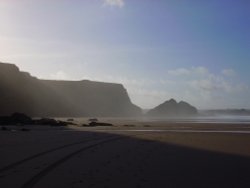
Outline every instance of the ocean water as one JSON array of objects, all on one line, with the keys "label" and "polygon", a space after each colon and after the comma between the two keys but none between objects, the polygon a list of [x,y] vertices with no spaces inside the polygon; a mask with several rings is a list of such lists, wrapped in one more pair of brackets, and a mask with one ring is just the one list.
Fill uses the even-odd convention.
[{"label": "ocean water", "polygon": [[216,116],[216,115],[214,116],[206,116],[188,117],[178,117],[160,118],[154,118],[150,120],[153,121],[162,121],[180,123],[218,123],[237,124],[235,123],[244,124],[250,124],[250,116],[229,115],[220,115]]}]

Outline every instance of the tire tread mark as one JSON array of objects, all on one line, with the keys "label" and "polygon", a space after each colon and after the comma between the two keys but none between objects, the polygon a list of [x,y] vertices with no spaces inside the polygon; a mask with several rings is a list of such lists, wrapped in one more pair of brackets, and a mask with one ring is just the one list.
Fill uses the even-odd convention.
[{"label": "tire tread mark", "polygon": [[40,180],[41,179],[45,176],[51,171],[61,164],[63,163],[72,157],[84,151],[95,147],[99,145],[113,141],[122,139],[124,137],[118,136],[116,136],[109,139],[106,139],[94,144],[92,144],[88,146],[82,148],[67,155],[62,158],[54,163],[50,165],[31,178],[31,179],[24,184],[23,185],[21,188],[33,188]]},{"label": "tire tread mark", "polygon": [[66,148],[71,146],[80,144],[85,143],[92,141],[98,140],[101,138],[97,138],[95,139],[87,139],[83,141],[76,142],[69,144],[65,145],[55,148],[47,150],[31,156],[18,161],[8,165],[0,169],[0,173],[2,173],[3,172],[11,169],[28,161],[32,160],[36,158],[52,152]]}]

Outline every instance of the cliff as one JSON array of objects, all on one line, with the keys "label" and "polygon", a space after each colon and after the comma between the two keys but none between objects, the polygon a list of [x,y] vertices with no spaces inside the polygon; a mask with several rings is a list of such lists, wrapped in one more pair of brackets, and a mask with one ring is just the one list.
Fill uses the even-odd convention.
[{"label": "cliff", "polygon": [[172,117],[179,116],[190,116],[195,115],[198,113],[196,108],[187,103],[183,101],[182,101],[178,103],[173,99],[167,101],[162,104],[161,104],[153,109],[149,110],[147,114],[148,116],[161,117],[165,117],[174,116]]},{"label": "cliff", "polygon": [[57,117],[74,116],[78,117],[87,116],[135,116],[141,114],[141,109],[135,105],[131,103],[130,99],[126,90],[121,84],[94,82],[85,80],[81,81],[64,81],[42,80],[32,77],[29,73],[21,72],[18,67],[12,64],[0,63],[0,115],[8,115],[17,112],[24,113],[34,117]]}]

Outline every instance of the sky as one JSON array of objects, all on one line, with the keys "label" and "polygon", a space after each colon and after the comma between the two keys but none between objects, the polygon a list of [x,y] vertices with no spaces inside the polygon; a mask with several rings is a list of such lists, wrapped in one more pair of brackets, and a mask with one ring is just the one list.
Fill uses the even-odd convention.
[{"label": "sky", "polygon": [[178,101],[185,100],[200,109],[231,108],[250,108],[250,0],[244,0],[148,0],[0,0],[0,62],[6,62],[16,64],[22,71],[26,71],[39,78],[44,79],[69,80],[81,80],[85,79],[97,81],[120,83],[124,85],[133,103],[143,108],[152,108],[173,97]]}]

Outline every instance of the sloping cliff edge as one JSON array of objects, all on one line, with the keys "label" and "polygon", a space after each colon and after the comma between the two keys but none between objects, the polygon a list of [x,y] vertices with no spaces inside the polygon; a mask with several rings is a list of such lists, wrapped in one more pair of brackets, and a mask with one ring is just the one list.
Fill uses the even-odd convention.
[{"label": "sloping cliff edge", "polygon": [[141,115],[141,109],[132,103],[125,88],[120,84],[96,82],[86,80],[78,81],[65,81],[45,80],[41,80],[31,76],[29,73],[21,72],[18,67],[13,64],[4,63],[0,63],[0,115],[9,115],[15,112],[24,113],[34,117],[85,117],[94,116],[103,117],[107,116],[114,117],[136,116]]}]

